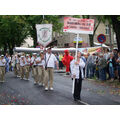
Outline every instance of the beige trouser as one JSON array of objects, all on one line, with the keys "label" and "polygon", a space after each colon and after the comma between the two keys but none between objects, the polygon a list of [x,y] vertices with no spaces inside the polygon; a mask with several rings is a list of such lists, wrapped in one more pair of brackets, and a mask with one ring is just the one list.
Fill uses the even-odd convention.
[{"label": "beige trouser", "polygon": [[20,76],[23,80],[25,73],[25,66],[20,66]]},{"label": "beige trouser", "polygon": [[37,67],[38,66],[34,67],[33,67],[32,71],[33,69],[33,74],[34,82],[38,83],[38,80],[37,75],[38,77],[37,73],[38,75]]},{"label": "beige trouser", "polygon": [[25,68],[25,78],[28,79],[29,77],[30,70],[30,66],[28,65],[26,65]]},{"label": "beige trouser", "polygon": [[53,70],[55,69],[51,68],[47,68],[46,73],[45,86],[46,87],[48,87],[48,79],[49,81],[49,86],[50,88],[53,87]]},{"label": "beige trouser", "polygon": [[20,77],[20,64],[18,62],[14,68],[14,73],[17,77],[18,74]]},{"label": "beige trouser", "polygon": [[37,76],[39,83],[44,84],[45,84],[45,76],[46,78],[45,73],[45,69],[42,67],[41,66],[37,66],[37,68],[38,78]]},{"label": "beige trouser", "polygon": [[17,68],[15,64],[14,69],[14,73],[17,77]]},{"label": "beige trouser", "polygon": [[5,79],[5,67],[3,66],[4,67],[0,66],[0,79],[1,77],[0,81],[5,81],[4,77]]},{"label": "beige trouser", "polygon": [[20,64],[18,62],[16,65],[17,71],[17,75],[20,76]]}]

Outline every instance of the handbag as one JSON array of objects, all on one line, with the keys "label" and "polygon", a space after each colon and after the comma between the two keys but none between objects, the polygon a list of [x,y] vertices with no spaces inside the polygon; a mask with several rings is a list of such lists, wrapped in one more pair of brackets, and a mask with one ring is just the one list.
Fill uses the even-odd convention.
[{"label": "handbag", "polygon": [[[49,60],[51,56],[51,54],[50,54],[45,66],[45,70],[47,70],[47,65]],[[46,61],[46,60],[45,59],[45,61]]]}]

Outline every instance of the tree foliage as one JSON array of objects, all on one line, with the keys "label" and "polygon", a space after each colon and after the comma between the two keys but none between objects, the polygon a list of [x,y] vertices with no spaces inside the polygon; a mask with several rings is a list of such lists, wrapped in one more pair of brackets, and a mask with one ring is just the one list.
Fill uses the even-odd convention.
[{"label": "tree foliage", "polygon": [[8,49],[10,54],[14,53],[13,52],[13,48],[16,46],[20,46],[24,41],[24,40],[28,35],[27,25],[26,24],[23,18],[25,16],[20,17],[22,16],[16,16],[10,15],[12,16],[7,15],[9,16],[3,15],[5,16],[0,16],[0,47],[3,48],[5,53],[7,52],[7,48]]}]

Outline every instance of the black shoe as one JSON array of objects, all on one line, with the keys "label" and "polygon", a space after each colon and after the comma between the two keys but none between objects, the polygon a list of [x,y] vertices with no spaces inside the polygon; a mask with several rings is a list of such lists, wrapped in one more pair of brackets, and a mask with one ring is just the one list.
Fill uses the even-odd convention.
[{"label": "black shoe", "polygon": [[77,99],[74,99],[74,101],[77,101]]}]

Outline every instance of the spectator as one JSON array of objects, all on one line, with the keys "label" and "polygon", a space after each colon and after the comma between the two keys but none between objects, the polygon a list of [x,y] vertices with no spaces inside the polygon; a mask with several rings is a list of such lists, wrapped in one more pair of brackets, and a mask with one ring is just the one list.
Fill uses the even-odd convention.
[{"label": "spectator", "polygon": [[106,80],[106,71],[107,61],[106,61],[104,57],[103,59],[103,54],[101,53],[99,56],[98,66],[99,72],[99,80],[104,81]]},{"label": "spectator", "polygon": [[115,63],[116,65],[115,61],[116,63],[114,56],[112,52],[110,55],[110,59],[109,57],[107,61],[109,72],[109,76],[111,80],[112,81],[113,81],[115,76],[114,73],[114,68],[116,67]]}]

